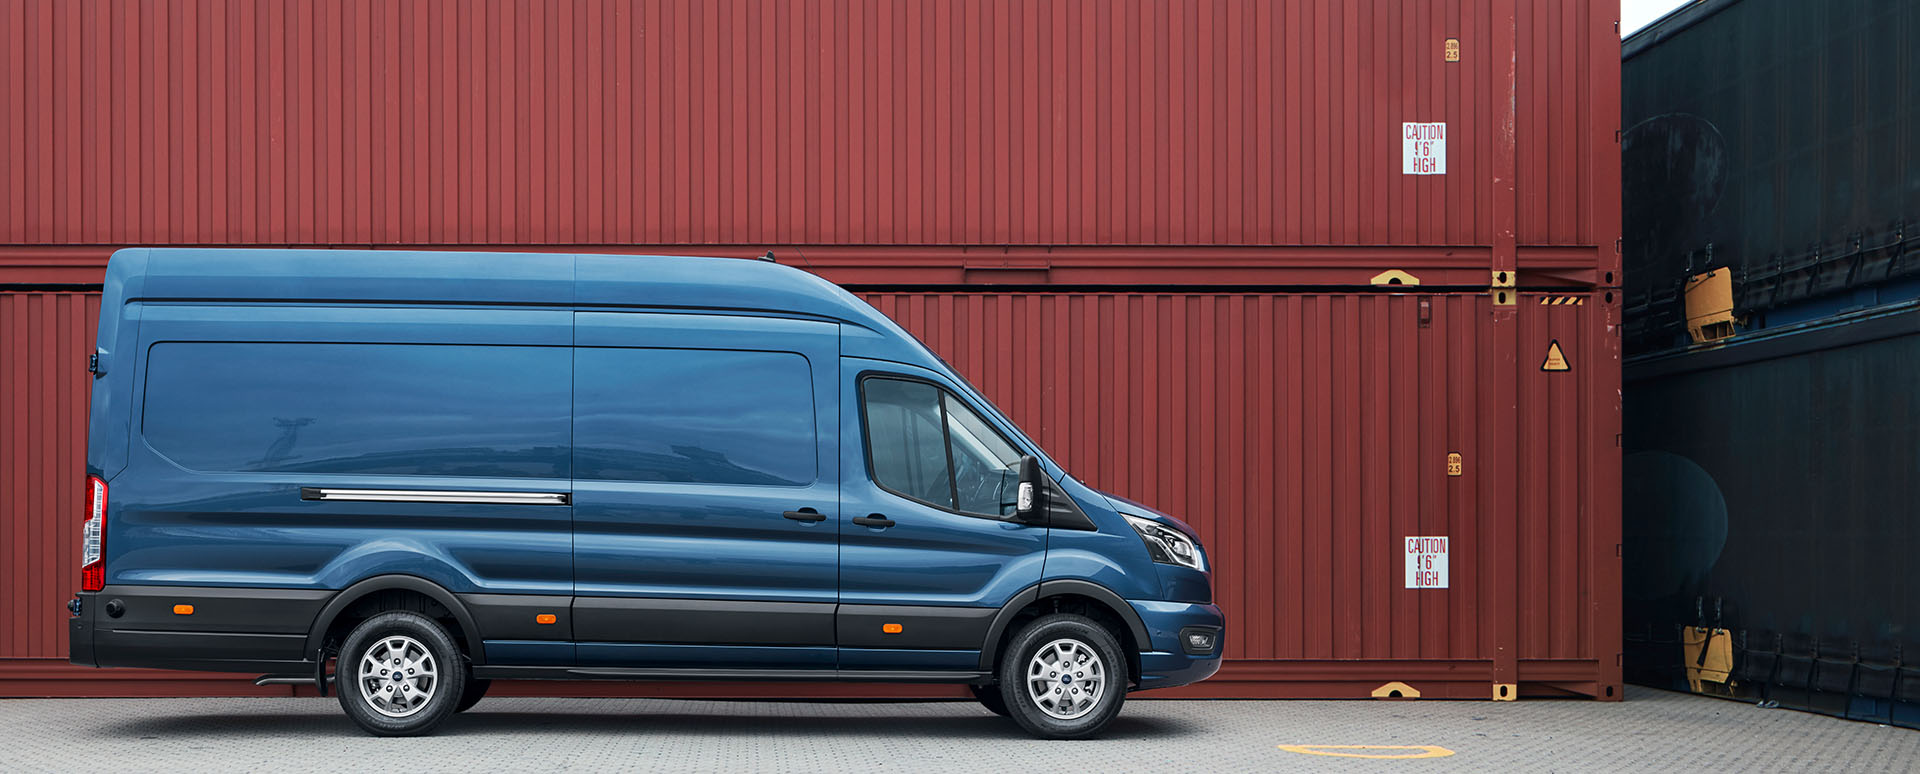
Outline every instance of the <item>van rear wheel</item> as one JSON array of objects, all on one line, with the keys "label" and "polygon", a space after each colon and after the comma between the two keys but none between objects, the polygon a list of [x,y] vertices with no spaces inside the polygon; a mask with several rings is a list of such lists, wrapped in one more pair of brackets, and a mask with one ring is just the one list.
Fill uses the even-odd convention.
[{"label": "van rear wheel", "polygon": [[335,682],[343,709],[362,729],[377,736],[410,736],[427,734],[455,712],[461,702],[469,671],[449,635],[440,624],[422,614],[405,611],[382,612],[354,627],[342,645],[336,669]]},{"label": "van rear wheel", "polygon": [[1011,640],[998,667],[999,691],[1013,721],[1037,737],[1052,739],[1076,739],[1097,735],[1119,714],[1129,682],[1127,659],[1115,637],[1096,621],[1081,615],[1059,613],[1040,617],[1028,623]]}]

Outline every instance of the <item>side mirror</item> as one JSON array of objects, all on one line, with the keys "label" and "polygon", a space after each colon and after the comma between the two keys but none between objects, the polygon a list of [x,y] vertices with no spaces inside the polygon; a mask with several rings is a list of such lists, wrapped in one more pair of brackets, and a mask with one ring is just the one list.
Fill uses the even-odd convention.
[{"label": "side mirror", "polygon": [[1039,491],[1042,475],[1036,458],[1032,456],[1023,456],[1018,462],[1018,482],[1016,506],[1016,514],[1022,521],[1031,521],[1040,514]]}]

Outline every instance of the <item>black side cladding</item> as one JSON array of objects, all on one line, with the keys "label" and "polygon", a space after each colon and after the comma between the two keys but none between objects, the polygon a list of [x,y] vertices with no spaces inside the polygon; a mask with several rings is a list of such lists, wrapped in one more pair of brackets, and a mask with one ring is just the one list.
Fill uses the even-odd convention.
[{"label": "black side cladding", "polygon": [[301,672],[312,660],[305,646],[309,626],[333,592],[318,590],[107,585],[101,592],[82,592],[82,614],[70,620],[70,662],[87,665],[251,672]]}]

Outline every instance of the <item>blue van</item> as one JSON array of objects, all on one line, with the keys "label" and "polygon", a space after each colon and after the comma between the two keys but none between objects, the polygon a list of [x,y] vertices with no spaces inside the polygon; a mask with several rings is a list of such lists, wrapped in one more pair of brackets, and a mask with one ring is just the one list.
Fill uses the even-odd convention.
[{"label": "blue van", "polygon": [[81,591],[69,605],[73,664],[259,673],[261,684],[313,684],[373,735],[420,735],[479,701],[493,679],[839,680],[967,684],[983,705],[1045,738],[1089,737],[1112,721],[1128,692],[1196,683],[1219,669],[1224,618],[1212,601],[1207,558],[1192,529],[1173,517],[1081,485],[940,358],[872,307],[820,278],[766,261],[710,258],[365,251],[130,249],[116,252],[107,269],[93,370]]}]

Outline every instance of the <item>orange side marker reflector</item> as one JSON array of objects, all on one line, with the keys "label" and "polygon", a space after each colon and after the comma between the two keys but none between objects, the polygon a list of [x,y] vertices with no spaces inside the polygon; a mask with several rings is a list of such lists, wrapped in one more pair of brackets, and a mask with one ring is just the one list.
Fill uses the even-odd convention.
[{"label": "orange side marker reflector", "polygon": [[174,614],[179,615],[192,615],[194,612],[194,606],[189,604],[175,604],[172,609]]},{"label": "orange side marker reflector", "polygon": [[557,616],[554,614],[540,614],[536,616],[536,622],[539,624],[553,624],[557,622]]},{"label": "orange side marker reflector", "polygon": [[885,623],[882,628],[884,633],[891,634],[897,634],[902,632],[903,628],[902,624],[896,623]]}]

